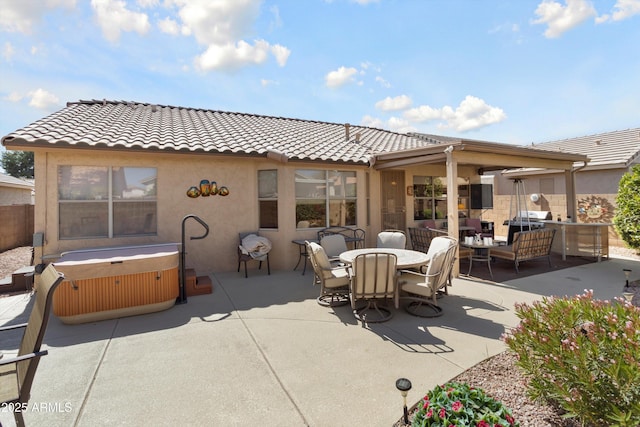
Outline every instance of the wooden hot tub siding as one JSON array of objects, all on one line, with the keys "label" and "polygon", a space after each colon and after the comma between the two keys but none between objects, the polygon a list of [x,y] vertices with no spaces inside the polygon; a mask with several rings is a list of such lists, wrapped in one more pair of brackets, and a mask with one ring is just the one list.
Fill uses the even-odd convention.
[{"label": "wooden hot tub siding", "polygon": [[77,253],[74,260],[55,263],[57,269],[65,274],[65,280],[55,291],[53,303],[53,312],[65,323],[75,324],[153,312],[167,309],[174,305],[179,292],[178,252],[172,253],[162,252],[131,255],[112,256],[118,252],[88,253],[85,260],[79,259]]}]

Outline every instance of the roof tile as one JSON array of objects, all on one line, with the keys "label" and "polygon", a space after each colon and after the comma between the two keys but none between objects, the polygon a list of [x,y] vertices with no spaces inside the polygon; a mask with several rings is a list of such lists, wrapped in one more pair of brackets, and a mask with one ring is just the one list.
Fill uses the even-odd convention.
[{"label": "roof tile", "polygon": [[639,160],[640,156],[640,128],[632,128],[630,129],[598,134],[535,144],[534,148],[539,149],[569,152],[584,154],[590,159],[589,166],[619,165],[625,167]]},{"label": "roof tile", "polygon": [[[352,163],[368,163],[370,158],[377,153],[420,147],[429,144],[412,136],[362,126],[350,125],[348,142],[344,124],[198,109],[119,101],[92,101],[69,102],[66,107],[2,138],[3,145],[51,145],[120,147],[215,153],[242,153],[263,155],[270,149],[284,153],[289,159],[314,160],[318,159]],[[360,139],[356,142],[356,133]]]}]

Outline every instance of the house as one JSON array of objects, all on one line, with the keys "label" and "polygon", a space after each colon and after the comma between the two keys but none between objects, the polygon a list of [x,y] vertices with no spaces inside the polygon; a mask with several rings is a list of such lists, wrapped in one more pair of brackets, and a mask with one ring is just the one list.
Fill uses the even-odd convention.
[{"label": "house", "polygon": [[320,227],[339,225],[365,229],[367,245],[374,245],[376,233],[385,228],[403,229],[423,223],[426,214],[446,222],[450,234],[457,236],[460,211],[471,217],[480,213],[469,206],[469,185],[482,183],[482,171],[524,167],[566,171],[565,180],[572,180],[574,163],[589,160],[583,155],[480,141],[435,136],[422,138],[363,126],[130,102],[92,100],[68,103],[63,109],[1,138],[5,148],[34,151],[36,182],[36,262],[55,260],[62,252],[84,248],[180,242],[184,226],[186,238],[202,235],[201,225],[182,220],[193,214],[209,225],[210,233],[205,239],[187,240],[186,264],[202,273],[236,270],[238,233],[255,230],[272,241],[271,268],[293,269],[298,257],[298,248],[290,242],[295,239],[315,238]]},{"label": "house", "polygon": [[34,204],[34,185],[33,181],[16,178],[12,176],[0,173],[0,206]]},{"label": "house", "polygon": [[[620,179],[634,165],[640,163],[640,127],[617,131],[534,144],[535,149],[551,150],[561,153],[569,152],[582,154],[589,158],[588,163],[576,165],[575,176],[575,197],[576,210],[573,214],[566,210],[566,199],[567,189],[562,171],[555,171],[551,169],[523,168],[505,171],[495,176],[494,189],[494,209],[487,216],[492,216],[496,222],[502,224],[501,219],[508,219],[510,201],[513,190],[512,178],[517,177],[522,178],[529,197],[527,201],[529,210],[552,211],[554,220],[558,218],[565,219],[569,216],[574,221],[581,223],[612,223],[616,204],[615,200]],[[625,246],[611,225],[608,238],[610,246]],[[498,226],[498,232],[503,232]]]}]

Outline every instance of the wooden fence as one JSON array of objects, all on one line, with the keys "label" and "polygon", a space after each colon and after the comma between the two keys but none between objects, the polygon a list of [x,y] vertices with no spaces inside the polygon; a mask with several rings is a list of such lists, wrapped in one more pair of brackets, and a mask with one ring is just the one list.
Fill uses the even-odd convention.
[{"label": "wooden fence", "polygon": [[20,205],[0,206],[0,252],[2,252],[23,246],[31,246],[34,232],[34,205],[28,204],[26,205]]}]

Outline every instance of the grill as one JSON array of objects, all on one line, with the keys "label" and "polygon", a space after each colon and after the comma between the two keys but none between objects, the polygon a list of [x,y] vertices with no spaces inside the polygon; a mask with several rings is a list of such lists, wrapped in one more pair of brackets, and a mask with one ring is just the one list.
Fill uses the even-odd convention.
[{"label": "grill", "polygon": [[507,244],[509,245],[513,243],[513,237],[516,232],[525,231],[542,228],[546,225],[540,221],[552,219],[552,213],[549,211],[533,211],[529,210],[527,211],[520,211],[518,216],[515,217],[511,220],[504,221],[503,225],[509,225],[508,231]]},{"label": "grill", "polygon": [[513,219],[516,220],[520,220],[524,219],[526,223],[527,217],[530,221],[553,220],[551,211],[521,211],[519,216]]}]

